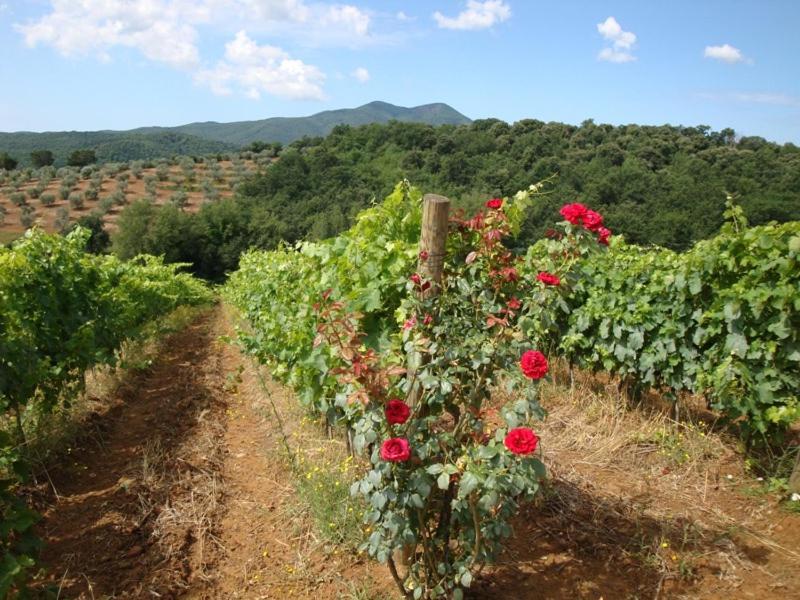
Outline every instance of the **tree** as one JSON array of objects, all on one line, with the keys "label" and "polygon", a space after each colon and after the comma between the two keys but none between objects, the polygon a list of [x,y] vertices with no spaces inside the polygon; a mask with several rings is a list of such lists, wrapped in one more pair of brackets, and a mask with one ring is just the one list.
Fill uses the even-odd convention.
[{"label": "tree", "polygon": [[70,220],[69,209],[66,207],[59,207],[56,212],[56,214],[54,222],[54,226],[57,231],[61,233],[64,233],[69,225]]},{"label": "tree", "polygon": [[34,167],[39,168],[46,166],[52,165],[54,162],[54,157],[53,153],[49,150],[43,149],[35,150],[30,153],[31,161]]},{"label": "tree", "polygon": [[107,250],[110,244],[109,233],[105,230],[103,221],[101,216],[97,214],[91,214],[82,217],[68,228],[67,233],[79,226],[89,229],[91,234],[86,246],[87,251],[94,254],[102,254]]},{"label": "tree", "polygon": [[72,152],[67,159],[67,164],[71,166],[82,167],[92,164],[96,162],[96,155],[94,150],[90,149],[79,149]]},{"label": "tree", "polygon": [[18,163],[18,161],[12,157],[6,152],[2,152],[0,155],[0,168],[4,169],[8,171],[15,169]]}]

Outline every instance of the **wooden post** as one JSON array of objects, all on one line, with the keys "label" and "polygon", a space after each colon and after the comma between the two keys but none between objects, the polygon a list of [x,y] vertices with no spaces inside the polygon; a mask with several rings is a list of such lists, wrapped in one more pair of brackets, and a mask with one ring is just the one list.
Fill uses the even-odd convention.
[{"label": "wooden post", "polygon": [[432,282],[431,288],[427,291],[428,296],[437,294],[441,283],[449,224],[449,216],[450,200],[446,197],[434,194],[426,194],[423,199],[423,209],[420,244],[420,252],[427,252],[427,260],[420,260],[419,267],[420,274],[426,279]]},{"label": "wooden post", "polygon": [[[450,200],[446,197],[434,194],[426,194],[423,198],[423,209],[419,247],[420,255],[426,257],[418,260],[418,272],[426,282],[431,282],[430,288],[423,293],[426,297],[435,296],[439,293],[442,279],[447,237],[449,229],[449,214]],[[407,398],[408,404],[413,407],[420,401],[422,390],[421,385],[416,381],[415,370],[409,366],[407,377],[413,382]]]},{"label": "wooden post", "polygon": [[[429,297],[437,295],[440,291],[449,225],[449,216],[450,200],[446,197],[434,194],[426,194],[423,198],[423,210],[419,251],[427,255],[425,259],[419,258],[418,271],[424,281],[431,281],[431,286],[424,294]],[[408,403],[413,407],[417,405],[421,397],[422,387],[416,380],[414,371],[410,368],[407,375],[413,383],[407,399]],[[392,566],[398,564],[408,568],[412,558],[414,546],[406,546],[395,551]],[[397,576],[398,583],[402,588],[402,583],[407,575],[407,571],[404,577]],[[404,593],[408,598],[408,594],[404,589]]]},{"label": "wooden post", "polygon": [[800,450],[797,454],[795,466],[792,474],[789,480],[789,489],[790,493],[795,494],[795,493],[800,494]]}]

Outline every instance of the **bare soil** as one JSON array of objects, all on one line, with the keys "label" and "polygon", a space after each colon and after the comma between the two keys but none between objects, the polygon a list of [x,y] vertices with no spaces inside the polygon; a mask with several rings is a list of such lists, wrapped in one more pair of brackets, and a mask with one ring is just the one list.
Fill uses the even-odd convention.
[{"label": "bare soil", "polygon": [[[27,204],[34,208],[35,223],[46,231],[51,232],[56,231],[55,222],[57,210],[63,207],[69,210],[70,223],[97,210],[102,199],[111,195],[118,187],[115,179],[106,177],[102,182],[97,200],[84,200],[84,206],[79,209],[72,208],[67,200],[60,200],[59,193],[61,178],[53,178],[42,194],[53,194],[57,200],[49,206],[43,206],[38,199],[27,198]],[[168,178],[180,180],[180,184],[169,181],[158,181],[155,203],[159,205],[168,203],[175,190],[182,189],[187,193],[187,201],[184,210],[188,212],[198,212],[205,201],[201,183],[206,177],[206,165],[201,163],[195,165],[195,182],[185,182],[183,172],[180,166],[170,165]],[[4,221],[0,225],[0,236],[12,238],[22,234],[25,230],[20,221],[20,207],[15,206],[10,200],[10,194],[16,191],[10,186],[0,189],[0,203],[7,211]],[[148,176],[155,176],[156,168],[143,169],[141,178],[130,176],[125,194],[126,204],[147,196],[144,179]],[[234,177],[233,164],[229,161],[218,161],[223,173],[223,180],[214,183],[221,199],[233,197],[233,191],[229,183]],[[126,206],[115,206],[102,217],[109,231],[114,231],[119,214]],[[91,180],[80,178],[72,191],[85,192],[88,188]],[[25,192],[37,186],[38,180],[33,179],[20,187],[20,191]],[[244,161],[247,174],[256,171],[256,165],[251,161]]]},{"label": "bare soil", "polygon": [[[219,306],[168,339],[151,367],[130,377],[85,424],[83,437],[48,468],[53,485],[39,491],[48,583],[60,589],[60,598],[162,598],[231,599],[314,598],[321,600],[399,597],[386,568],[320,537],[303,504],[287,462],[287,449],[299,436],[317,435],[321,449],[331,442],[316,426],[304,423],[296,398],[220,336],[234,336],[231,315]],[[551,385],[543,398],[552,413],[540,432],[551,479],[536,505],[522,507],[507,551],[477,578],[467,596],[474,599],[663,599],[800,598],[800,517],[778,506],[774,497],[744,494],[754,480],[743,471],[741,456],[714,432],[688,430],[680,443],[702,459],[676,462],[673,447],[658,436],[671,425],[663,416],[620,409],[588,380],[571,390]]]}]

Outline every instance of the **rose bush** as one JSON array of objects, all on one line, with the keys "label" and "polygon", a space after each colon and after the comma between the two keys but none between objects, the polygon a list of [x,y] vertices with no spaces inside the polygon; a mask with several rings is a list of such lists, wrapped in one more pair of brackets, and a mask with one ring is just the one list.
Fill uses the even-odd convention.
[{"label": "rose bush", "polygon": [[[576,281],[571,268],[581,256],[598,249],[597,233],[565,221],[548,241],[549,254],[542,260],[517,256],[504,244],[517,233],[538,185],[509,198],[489,200],[479,214],[452,216],[440,285],[427,277],[428,249],[419,248],[421,195],[404,181],[385,202],[365,211],[351,230],[332,240],[246,256],[226,287],[226,295],[244,311],[254,330],[242,338],[261,360],[273,366],[273,375],[296,387],[303,402],[331,423],[346,423],[354,451],[368,457],[370,467],[350,491],[366,499],[369,537],[362,547],[389,567],[403,595],[417,598],[460,597],[481,565],[494,559],[511,530],[510,521],[520,504],[535,495],[546,472],[536,453],[539,443],[531,424],[544,414],[538,402],[538,387],[547,370],[546,350],[538,344],[537,333],[551,325],[554,308]],[[503,388],[507,403],[489,404],[491,391]],[[536,278],[541,271],[559,279],[547,284]],[[522,357],[530,351],[535,360],[526,359],[528,375],[522,369]]]},{"label": "rose bush", "polygon": [[[492,199],[485,204],[488,210],[468,218],[456,214],[451,220],[442,280],[433,294],[422,293],[433,287],[422,266],[428,257],[426,251],[419,252],[419,269],[408,276],[407,295],[397,310],[394,345],[378,359],[368,353],[364,334],[353,333],[353,320],[328,297],[319,305],[319,334],[338,349],[342,387],[336,397],[354,431],[354,448],[369,455],[372,468],[350,491],[365,498],[370,506],[365,516],[372,532],[363,547],[381,562],[387,562],[402,593],[415,598],[459,597],[470,584],[478,565],[492,560],[511,531],[509,522],[520,503],[535,495],[546,470],[535,454],[540,440],[528,424],[544,415],[538,401],[538,385],[548,372],[548,360],[541,351],[532,350],[519,322],[539,319],[542,310],[523,301],[545,284],[543,293],[557,294],[564,268],[526,278],[518,269],[525,264],[502,243],[514,230],[515,203],[524,204],[531,195],[524,193],[511,200]],[[496,409],[487,405],[492,389],[502,385],[512,400]],[[580,253],[574,246],[592,232],[566,237],[559,244],[567,254]],[[390,373],[386,387],[377,389],[368,384]],[[400,565],[394,556],[405,557]]]}]

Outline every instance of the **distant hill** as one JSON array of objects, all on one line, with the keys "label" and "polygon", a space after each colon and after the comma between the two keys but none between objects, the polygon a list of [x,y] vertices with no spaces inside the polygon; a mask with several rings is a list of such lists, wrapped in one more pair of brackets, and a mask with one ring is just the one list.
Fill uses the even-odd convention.
[{"label": "distant hill", "polygon": [[393,105],[385,102],[375,101],[357,108],[326,111],[309,116],[292,118],[278,117],[259,120],[227,123],[201,122],[168,128],[149,127],[132,130],[139,133],[150,133],[166,131],[180,132],[204,138],[243,146],[255,141],[290,143],[305,136],[326,136],[337,124],[345,124],[354,126],[375,123],[385,123],[391,120],[406,122],[415,122],[433,125],[454,125],[469,124],[471,120],[446,104],[440,103],[428,104],[410,108]]},{"label": "distant hill", "polygon": [[81,148],[94,148],[100,162],[163,157],[178,154],[202,155],[233,150],[255,141],[290,143],[305,136],[326,136],[337,124],[360,125],[375,123],[385,123],[392,120],[438,125],[454,125],[469,124],[471,120],[446,104],[436,103],[409,108],[376,101],[356,108],[325,111],[310,116],[289,118],[277,117],[260,120],[227,123],[201,122],[172,127],[147,127],[124,131],[73,132],[52,132],[38,133],[28,132],[0,133],[0,152],[7,151],[24,165],[28,163],[30,151],[37,149],[48,149],[54,152],[58,164],[63,164],[71,151]]}]

